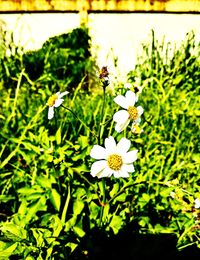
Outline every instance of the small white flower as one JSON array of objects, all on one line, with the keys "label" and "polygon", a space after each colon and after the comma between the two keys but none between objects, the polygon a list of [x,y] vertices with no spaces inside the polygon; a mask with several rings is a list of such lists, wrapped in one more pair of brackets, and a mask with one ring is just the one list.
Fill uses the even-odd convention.
[{"label": "small white flower", "polygon": [[139,125],[140,124],[134,124],[136,125],[133,124],[131,128],[131,130],[134,134],[138,134],[138,135],[142,133],[143,131],[144,130],[140,128]]},{"label": "small white flower", "polygon": [[91,174],[93,177],[97,176],[98,178],[107,177],[114,175],[115,178],[124,177],[129,177],[129,172],[134,172],[134,169],[133,162],[137,160],[137,154],[138,150],[128,151],[131,145],[131,141],[124,137],[120,140],[118,144],[117,144],[112,136],[109,136],[111,137],[105,139],[105,148],[101,146],[95,144],[91,150],[90,155],[93,158],[99,160],[95,162],[94,162],[91,167]]},{"label": "small white flower", "polygon": [[48,114],[48,118],[49,120],[53,118],[54,114],[54,107],[58,107],[63,103],[64,99],[61,98],[69,93],[70,92],[66,91],[62,93],[58,92],[50,97],[47,102],[47,104],[49,107]]},{"label": "small white flower", "polygon": [[197,197],[194,202],[195,204],[195,206],[193,206],[197,209],[200,208],[200,201]]},{"label": "small white flower", "polygon": [[133,126],[140,123],[141,119],[140,116],[141,116],[143,112],[143,108],[141,106],[135,107],[135,103],[137,102],[138,98],[135,93],[131,91],[127,91],[125,95],[126,96],[119,95],[115,98],[114,99],[115,102],[123,108],[125,109],[121,110],[120,110],[114,114],[113,119],[116,123],[115,129],[117,132],[121,132],[122,131],[127,127],[131,120],[132,122],[133,120]]}]

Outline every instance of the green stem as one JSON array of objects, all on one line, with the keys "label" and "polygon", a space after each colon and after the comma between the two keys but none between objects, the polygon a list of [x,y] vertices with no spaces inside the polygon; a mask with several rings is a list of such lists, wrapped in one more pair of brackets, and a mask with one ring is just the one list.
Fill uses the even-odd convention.
[{"label": "green stem", "polygon": [[98,141],[99,145],[101,144],[101,140],[102,134],[103,130],[102,132],[104,126],[103,125],[103,119],[105,108],[106,99],[106,95],[105,88],[103,88],[103,102],[101,111],[100,120],[99,130],[98,137]]},{"label": "green stem", "polygon": [[[145,184],[157,184],[157,185],[159,184],[164,186],[173,187],[175,186],[173,185],[168,182],[164,183],[166,182],[157,181],[153,182],[154,181],[138,181],[140,182],[136,182],[131,184],[124,185],[120,190],[120,191],[115,194],[115,196],[114,196],[107,202],[108,204],[121,194],[128,188],[136,185]],[[183,189],[180,189],[184,192],[188,194],[190,194],[189,192]]]},{"label": "green stem", "polygon": [[[103,87],[103,102],[101,111],[100,120],[99,132],[98,137],[98,142],[100,146],[101,142],[101,138],[103,134],[103,128],[104,128],[103,124],[103,120],[105,108],[106,100],[106,94],[105,87]],[[106,190],[105,180],[106,179],[102,178],[102,191],[103,199],[101,203],[100,217],[99,224],[101,227],[103,224],[104,207],[106,202],[105,188]]]},{"label": "green stem", "polygon": [[17,152],[23,141],[28,130],[31,129],[31,128],[34,124],[38,118],[41,112],[42,114],[43,110],[47,107],[45,106],[42,107],[40,107],[38,111],[35,115],[29,122],[28,124],[24,129],[20,137],[19,138],[17,145],[13,151],[12,149],[12,151],[4,160],[0,165],[0,169],[4,167],[11,159]]},{"label": "green stem", "polygon": [[61,219],[62,223],[64,224],[65,223],[67,211],[70,199],[70,186],[68,183],[68,190],[66,199],[62,214]]},{"label": "green stem", "polygon": [[91,134],[97,138],[96,133],[93,132],[85,123],[85,122],[80,119],[76,114],[77,113],[74,113],[71,109],[66,107],[63,105],[61,105],[61,106],[72,113],[74,117],[78,119],[81,123],[81,124],[85,126],[90,133],[93,133]]},{"label": "green stem", "polygon": [[99,225],[100,227],[103,226],[103,221],[104,209],[106,202],[105,190],[106,186],[105,184],[105,180],[103,177],[102,181],[102,185],[103,195],[103,199],[101,203],[100,216]]}]

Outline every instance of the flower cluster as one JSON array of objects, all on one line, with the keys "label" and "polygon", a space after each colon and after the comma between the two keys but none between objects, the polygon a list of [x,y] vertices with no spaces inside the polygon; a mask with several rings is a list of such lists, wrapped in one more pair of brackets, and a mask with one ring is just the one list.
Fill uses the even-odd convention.
[{"label": "flower cluster", "polygon": [[129,124],[131,122],[132,122],[132,126],[131,128],[133,132],[140,132],[139,128],[139,124],[141,120],[140,116],[141,116],[143,112],[143,108],[141,106],[137,106],[136,108],[135,104],[138,100],[138,98],[135,93],[130,90],[126,92],[125,96],[119,95],[115,98],[114,97],[114,102],[121,106],[124,109],[120,110],[114,114],[113,119],[116,123],[115,129],[118,133],[123,131]]},{"label": "flower cluster", "polygon": [[[134,172],[133,162],[137,160],[137,154],[138,150],[127,151],[131,148],[131,141],[124,137],[122,137],[117,145],[116,142],[112,136],[110,136],[104,141],[105,148],[99,145],[94,145],[90,153],[90,156],[97,161],[92,164],[91,169],[91,176],[100,178],[105,177],[111,177],[113,174],[115,178],[124,177],[129,177],[129,173]],[[114,114],[113,119],[116,123],[115,130],[118,133],[122,132],[128,126],[131,121],[132,123],[131,130],[133,133],[140,134],[142,131],[139,126],[141,120],[141,116],[143,112],[143,108],[140,106],[135,106],[135,104],[138,100],[138,95],[136,95],[134,91],[128,90],[125,95],[126,96],[120,95],[114,98],[114,102],[119,105],[123,108]],[[103,67],[100,73],[100,79],[104,79],[108,82],[108,75],[107,67]]]},{"label": "flower cluster", "polygon": [[[90,156],[97,161],[92,164],[90,173],[94,177],[102,178],[103,177],[111,177],[112,175],[116,178],[123,177],[129,177],[129,173],[134,172],[133,162],[137,160],[137,156],[138,150],[133,150],[129,151],[131,145],[131,141],[125,137],[121,138],[117,144],[115,140],[111,135],[104,141],[105,148],[99,145],[94,145],[90,152]],[[124,95],[119,95],[114,98],[114,102],[122,108],[113,115],[113,121],[116,122],[115,129],[116,133],[120,133],[127,128],[131,122],[131,133],[139,134],[144,130],[140,129],[139,125],[141,121],[141,116],[143,113],[143,107],[135,105],[138,100],[138,95],[141,91],[141,87],[136,93],[130,87]],[[49,106],[48,115],[49,120],[54,117],[54,109],[62,105],[63,101],[62,97],[68,94],[68,90],[62,93],[58,92],[49,98],[47,104]],[[105,94],[105,90],[109,83],[109,74],[106,66],[103,66],[99,73],[99,78],[102,84]],[[69,108],[68,110],[72,112]]]}]

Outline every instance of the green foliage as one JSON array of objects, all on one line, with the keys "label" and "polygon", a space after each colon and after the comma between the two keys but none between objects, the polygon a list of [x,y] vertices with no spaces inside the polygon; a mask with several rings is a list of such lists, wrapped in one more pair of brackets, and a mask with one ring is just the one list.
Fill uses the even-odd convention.
[{"label": "green foliage", "polygon": [[[106,178],[102,180],[90,176],[90,168],[93,161],[89,155],[94,144],[103,144],[103,140],[114,132],[113,114],[119,109],[113,101],[115,95],[127,91],[120,84],[115,87],[113,95],[108,86],[105,93],[105,104],[102,97],[100,84],[90,92],[84,90],[85,66],[91,53],[83,46],[89,39],[82,29],[78,29],[64,37],[56,37],[49,40],[40,51],[22,55],[15,53],[14,57],[22,62],[19,68],[13,70],[13,85],[10,89],[5,73],[1,74],[1,85],[2,101],[0,105],[0,213],[0,256],[4,259],[11,257],[18,259],[64,259],[90,257],[93,238],[103,233],[107,239],[118,235],[129,230],[129,234],[169,234],[176,237],[176,245],[179,250],[194,244],[199,247],[199,209],[195,208],[194,199],[200,198],[199,185],[199,126],[199,101],[198,97],[200,84],[199,59],[199,45],[195,46],[194,35],[188,37],[179,50],[175,51],[169,59],[167,52],[163,55],[162,48],[158,46],[153,36],[151,47],[144,45],[144,51],[135,69],[128,74],[129,82],[139,81],[143,88],[138,101],[145,110],[141,125],[144,130],[140,135],[134,135],[128,127],[126,133],[113,134],[117,140],[125,134],[131,140],[133,147],[139,149],[139,158],[134,165],[136,171],[127,179]],[[55,116],[50,122],[47,118],[47,106],[45,105],[52,90],[58,82],[59,91],[75,87],[73,94],[64,97],[64,105],[55,109]],[[71,63],[62,58],[66,55],[80,63],[70,73]],[[11,66],[11,60],[5,57],[1,61],[5,68]],[[82,42],[83,49],[78,49],[79,33],[83,33]],[[36,69],[31,72],[25,64],[25,58],[27,63]],[[41,57],[41,67],[36,68]],[[60,65],[63,70],[56,70]],[[59,85],[61,80],[63,85]]]},{"label": "green foliage", "polygon": [[61,86],[71,91],[74,91],[84,77],[84,84],[81,85],[85,90],[89,88],[92,83],[92,76],[94,73],[95,64],[90,51],[91,43],[91,39],[88,33],[88,29],[83,27],[81,28],[77,28],[68,33],[52,37],[44,43],[41,49],[35,51],[23,52],[20,48],[14,47],[13,40],[11,37],[10,42],[11,46],[7,46],[10,53],[8,56],[4,54],[0,59],[0,68],[1,78],[6,86],[7,85],[14,90],[15,88],[16,75],[20,73],[23,68],[30,82],[34,80],[37,88],[42,84],[49,84],[49,89],[53,91],[60,88]]}]

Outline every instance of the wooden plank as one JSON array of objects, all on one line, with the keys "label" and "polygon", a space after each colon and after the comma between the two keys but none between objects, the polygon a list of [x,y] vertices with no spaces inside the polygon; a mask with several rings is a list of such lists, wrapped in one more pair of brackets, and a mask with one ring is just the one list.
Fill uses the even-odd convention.
[{"label": "wooden plank", "polygon": [[103,11],[118,12],[180,12],[200,12],[200,0],[0,0],[0,12],[51,12],[55,11],[70,12],[76,12],[80,11],[95,12]]}]

